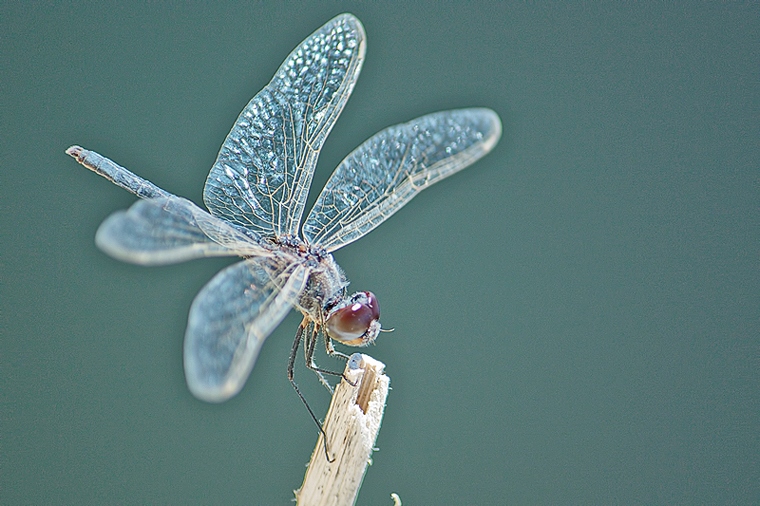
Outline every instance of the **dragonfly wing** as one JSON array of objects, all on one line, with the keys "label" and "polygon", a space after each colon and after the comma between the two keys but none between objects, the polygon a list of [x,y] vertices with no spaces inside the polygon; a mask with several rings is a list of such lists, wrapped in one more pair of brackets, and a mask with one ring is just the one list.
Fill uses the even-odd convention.
[{"label": "dragonfly wing", "polygon": [[174,196],[139,200],[127,210],[114,213],[103,222],[96,233],[96,243],[101,250],[120,260],[143,265],[164,265],[209,256],[242,255],[262,254],[267,252],[251,238],[219,219],[212,216],[188,200]]},{"label": "dragonfly wing", "polygon": [[250,101],[238,118],[226,139],[208,176],[204,190],[204,202],[213,215],[256,232],[263,236],[278,236],[297,233],[319,151],[353,89],[364,58],[365,36],[361,23],[351,14],[343,14],[331,20],[301,43],[285,60],[270,83]]},{"label": "dragonfly wing", "polygon": [[221,402],[235,395],[241,390],[251,371],[261,346],[268,336],[287,314],[305,287],[309,271],[306,267],[296,264],[279,264],[275,258],[255,258],[236,263],[219,272],[197,295],[190,310],[184,346],[184,364],[187,383],[191,391],[197,398],[210,402]]},{"label": "dragonfly wing", "polygon": [[303,226],[303,237],[308,241],[333,251],[365,235],[397,211],[422,190],[475,162],[493,148],[501,135],[501,124],[497,114],[488,109],[475,108],[440,112],[420,117],[407,123],[390,127],[371,137],[345,158],[330,177]]}]

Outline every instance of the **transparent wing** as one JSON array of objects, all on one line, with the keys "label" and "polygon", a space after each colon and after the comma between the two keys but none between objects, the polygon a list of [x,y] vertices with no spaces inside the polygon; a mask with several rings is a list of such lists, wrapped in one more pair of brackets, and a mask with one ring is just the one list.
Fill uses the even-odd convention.
[{"label": "transparent wing", "polygon": [[126,211],[120,211],[111,215],[101,224],[96,235],[96,243],[99,248],[116,259],[143,265],[164,265],[209,256],[241,255],[245,256],[269,254],[267,250],[257,244],[254,236],[248,236],[218,218],[212,216],[188,200],[174,196],[138,200]]},{"label": "transparent wing", "polygon": [[474,108],[440,112],[420,117],[407,123],[390,127],[374,135],[345,158],[330,177],[303,225],[303,237],[308,241],[333,251],[365,235],[398,210],[422,190],[471,164],[489,152],[496,144],[501,134],[501,124],[497,114],[488,109]]},{"label": "transparent wing", "polygon": [[297,233],[319,151],[353,89],[364,58],[365,36],[361,22],[350,14],[343,14],[330,21],[302,42],[287,58],[268,85],[252,99],[239,116],[225,141],[209,174],[204,190],[204,202],[212,214],[232,223],[246,227],[263,236],[277,236]]},{"label": "transparent wing", "polygon": [[275,258],[255,258],[236,263],[218,273],[197,295],[190,310],[184,346],[184,364],[187,383],[192,393],[200,399],[211,402],[221,402],[235,395],[241,390],[251,371],[260,348],[266,338],[287,314],[305,287],[309,269],[296,264],[278,264]]}]

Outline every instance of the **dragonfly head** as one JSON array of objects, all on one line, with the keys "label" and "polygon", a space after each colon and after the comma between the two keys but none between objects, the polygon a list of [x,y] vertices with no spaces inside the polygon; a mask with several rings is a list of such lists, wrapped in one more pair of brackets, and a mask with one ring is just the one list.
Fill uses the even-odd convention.
[{"label": "dragonfly head", "polygon": [[326,332],[329,337],[349,346],[366,346],[374,342],[381,329],[379,320],[380,310],[376,297],[372,292],[364,291],[355,293],[342,301],[329,311],[326,321]]}]

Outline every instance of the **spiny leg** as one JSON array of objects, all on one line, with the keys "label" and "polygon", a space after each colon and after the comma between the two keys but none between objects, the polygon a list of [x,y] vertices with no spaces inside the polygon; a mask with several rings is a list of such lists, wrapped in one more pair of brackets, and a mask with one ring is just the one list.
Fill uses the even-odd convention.
[{"label": "spiny leg", "polygon": [[350,356],[336,350],[335,349],[332,343],[333,340],[325,334],[324,336],[326,352],[329,356],[334,356],[343,360],[347,362]]},{"label": "spiny leg", "polygon": [[[355,384],[348,380],[342,372],[337,372],[317,367],[313,359],[314,351],[316,347],[316,342],[318,335],[318,329],[315,325],[310,348],[307,350],[306,363],[306,366],[314,372],[332,395],[334,389],[325,381],[324,374],[335,376],[339,376],[353,386],[357,386]],[[322,332],[325,341],[326,351],[328,355],[335,356],[344,360],[351,358],[347,355],[337,351],[333,348],[330,337],[326,333]]]},{"label": "spiny leg", "polygon": [[[332,340],[327,334],[324,334],[326,353],[331,356],[334,356],[343,360],[348,361],[350,358],[350,356],[338,351],[333,347]],[[352,387],[356,387],[356,383],[350,380],[343,374],[341,374],[342,379],[349,383]]]},{"label": "spiny leg", "polygon": [[316,374],[320,381],[330,393],[332,395],[334,391],[332,387],[323,375],[326,374],[338,376],[342,376],[342,374],[332,371],[319,368],[314,362],[314,354],[319,334],[319,330],[316,324],[313,324],[311,336],[306,340],[304,345],[305,357],[305,365]]},{"label": "spiny leg", "polygon": [[[304,331],[311,324],[305,317],[298,328],[289,359],[287,371],[289,381],[308,411],[323,437],[323,446],[326,459],[331,463],[335,461],[329,455],[327,445],[327,436],[323,428],[322,424],[316,416],[298,387],[294,380],[294,365],[299,345],[303,338]],[[303,344],[306,349],[309,345],[308,341]],[[311,342],[312,352],[315,345]],[[314,340],[312,338],[308,340]]]}]

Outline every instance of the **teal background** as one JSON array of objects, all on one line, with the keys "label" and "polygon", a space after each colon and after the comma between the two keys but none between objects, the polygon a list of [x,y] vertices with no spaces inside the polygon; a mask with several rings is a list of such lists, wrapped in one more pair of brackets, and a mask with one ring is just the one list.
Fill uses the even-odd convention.
[{"label": "teal background", "polygon": [[[104,217],[133,203],[133,196],[87,171],[63,153],[73,143],[98,151],[170,191],[199,202],[206,173],[238,112],[269,79],[292,48],[335,14],[350,10],[362,20],[368,35],[367,60],[353,95],[324,148],[314,181],[316,191],[347,152],[378,130],[435,110],[486,105],[501,114],[504,138],[489,157],[421,195],[376,231],[335,254],[356,289],[372,289],[380,299],[383,326],[396,328],[367,352],[385,363],[393,384],[382,429],[358,504],[391,504],[389,493],[398,492],[405,504],[760,504],[760,210],[760,8],[754,3],[623,6],[614,1],[589,5],[438,2],[177,4],[3,3],[0,7],[1,68],[0,203],[2,210],[2,301],[0,351],[0,504],[288,504],[301,480],[318,432],[285,377],[287,358],[299,319],[294,313],[271,335],[243,392],[222,406],[195,401],[184,385],[181,350],[187,312],[194,295],[228,260],[215,259],[153,269],[119,263],[94,248],[93,234]],[[325,413],[329,398],[311,374],[299,368],[300,383],[317,413]]]}]

